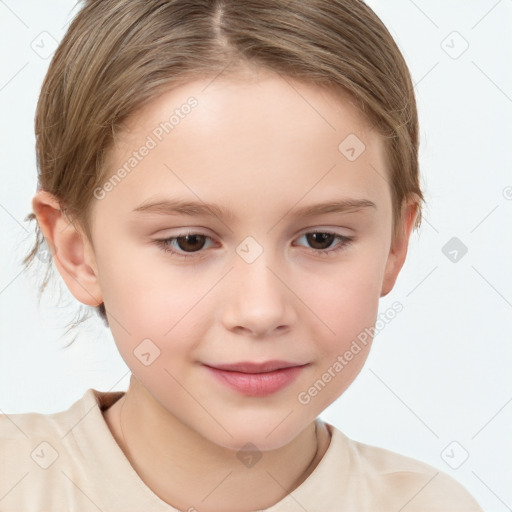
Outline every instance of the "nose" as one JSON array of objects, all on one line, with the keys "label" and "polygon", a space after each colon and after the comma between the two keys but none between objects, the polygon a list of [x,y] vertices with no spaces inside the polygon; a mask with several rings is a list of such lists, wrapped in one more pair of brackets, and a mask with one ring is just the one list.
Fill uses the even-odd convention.
[{"label": "nose", "polygon": [[259,338],[269,337],[282,334],[290,330],[297,318],[293,303],[293,293],[290,289],[286,277],[282,271],[276,270],[277,266],[267,255],[267,251],[263,252],[254,262],[249,263],[240,258],[235,258],[235,265],[225,286],[225,298],[222,315],[226,329],[239,333],[246,333]]}]

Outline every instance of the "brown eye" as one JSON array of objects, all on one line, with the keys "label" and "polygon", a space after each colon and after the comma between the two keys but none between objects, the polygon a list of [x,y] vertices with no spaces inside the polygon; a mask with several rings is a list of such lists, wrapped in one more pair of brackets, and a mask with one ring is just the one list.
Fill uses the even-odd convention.
[{"label": "brown eye", "polygon": [[[329,256],[346,248],[351,244],[355,237],[348,237],[336,233],[315,231],[316,232],[309,232],[302,235],[298,240],[304,238],[312,251],[315,254],[323,256]],[[339,243],[333,246],[333,242],[337,239]]]},{"label": "brown eye", "polygon": [[309,233],[305,235],[308,242],[314,249],[324,250],[329,248],[337,236],[331,233],[318,232],[316,233]]},{"label": "brown eye", "polygon": [[198,250],[202,249],[205,244],[206,239],[205,235],[193,234],[177,237],[176,238],[177,244],[180,249],[186,252],[194,252]]},{"label": "brown eye", "polygon": [[158,239],[154,241],[165,253],[170,253],[174,256],[185,258],[198,256],[202,256],[205,251],[201,251],[204,247],[207,240],[210,240],[210,237],[197,233],[186,233],[164,239]]}]

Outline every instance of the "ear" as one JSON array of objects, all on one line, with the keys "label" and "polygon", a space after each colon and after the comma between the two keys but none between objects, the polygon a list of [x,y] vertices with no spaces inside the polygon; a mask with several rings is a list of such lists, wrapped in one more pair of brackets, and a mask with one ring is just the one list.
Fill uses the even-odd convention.
[{"label": "ear", "polygon": [[387,295],[393,288],[399,273],[405,261],[409,244],[410,237],[418,212],[418,203],[412,199],[407,202],[402,205],[401,221],[401,229],[398,236],[393,240],[386,265],[381,293],[381,297]]},{"label": "ear", "polygon": [[32,207],[37,219],[40,228],[51,250],[55,264],[70,291],[77,300],[89,306],[96,306],[102,303],[103,299],[97,276],[97,270],[92,247],[84,233],[78,229],[74,225],[61,210],[59,202],[55,196],[44,190],[38,190],[32,201]]}]

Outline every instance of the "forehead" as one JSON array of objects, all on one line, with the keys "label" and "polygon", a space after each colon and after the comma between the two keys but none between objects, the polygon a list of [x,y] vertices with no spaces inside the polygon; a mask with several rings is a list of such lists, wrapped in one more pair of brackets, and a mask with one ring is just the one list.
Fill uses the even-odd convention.
[{"label": "forehead", "polygon": [[349,95],[282,77],[276,74],[267,73],[232,77],[222,77],[196,80],[179,86],[159,95],[127,119],[110,154],[109,173],[113,174],[144,146],[153,147],[129,169],[129,174],[110,195],[129,203],[134,207],[159,193],[209,202],[238,201],[240,206],[257,214],[261,207],[276,202],[292,204],[339,191],[338,196],[365,198],[377,203],[388,194],[382,138],[369,125],[352,102]]},{"label": "forehead", "polygon": [[[222,123],[226,128],[228,122],[232,123],[238,118],[240,126],[247,119],[251,119],[251,126],[245,125],[246,130],[258,128],[258,119],[267,126],[286,123],[287,132],[292,133],[308,126],[310,131],[327,130],[337,131],[348,127],[362,135],[372,132],[369,121],[356,106],[356,100],[344,89],[331,87],[303,82],[265,70],[252,69],[225,76],[197,79],[177,85],[165,92],[161,93],[132,113],[124,120],[118,139],[127,141],[132,133],[152,131],[156,124],[170,119],[175,112],[179,114],[179,120],[185,119],[180,111],[190,98],[195,98],[199,108],[193,107],[194,114],[187,124],[194,123],[194,129],[203,128],[207,130],[218,127]],[[178,125],[183,123],[179,122],[173,129],[174,133],[184,131],[178,129]]]}]

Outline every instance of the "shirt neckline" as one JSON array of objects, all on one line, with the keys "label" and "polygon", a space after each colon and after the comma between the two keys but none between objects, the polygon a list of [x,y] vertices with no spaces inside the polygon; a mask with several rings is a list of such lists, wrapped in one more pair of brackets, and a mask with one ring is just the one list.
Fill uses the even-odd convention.
[{"label": "shirt neckline", "polygon": [[[100,391],[90,387],[78,402],[73,405],[75,418],[72,434],[81,451],[88,460],[87,466],[97,468],[97,482],[109,482],[110,489],[130,489],[129,494],[130,504],[134,509],[151,506],[154,512],[181,512],[164,501],[149,488],[135,470],[115,439],[102,413],[125,395],[125,391]],[[312,472],[296,489],[276,503],[260,512],[288,512],[292,508],[298,510],[318,509],[320,503],[322,507],[339,505],[339,499],[334,498],[334,490],[343,486],[340,476],[341,472],[346,474],[347,461],[346,437],[332,425],[317,418],[316,420],[326,425],[330,435],[330,443],[322,458]],[[95,432],[95,437],[91,438],[90,434],[91,430]],[[127,499],[125,492],[122,498]]]}]

